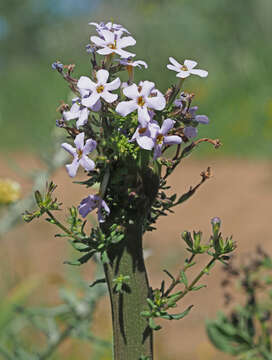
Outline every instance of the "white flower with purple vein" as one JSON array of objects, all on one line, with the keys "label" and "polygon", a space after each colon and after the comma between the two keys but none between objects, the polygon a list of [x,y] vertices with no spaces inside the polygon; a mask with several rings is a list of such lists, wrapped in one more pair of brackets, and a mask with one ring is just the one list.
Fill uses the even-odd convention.
[{"label": "white flower with purple vein", "polygon": [[104,99],[106,102],[111,103],[118,99],[118,94],[113,94],[109,91],[115,90],[120,87],[121,82],[119,78],[117,78],[108,84],[107,82],[109,75],[109,71],[102,69],[97,71],[96,75],[97,83],[94,82],[89,78],[85,76],[80,77],[79,82],[78,80],[77,87],[82,91],[89,91],[91,95],[82,97],[82,105],[90,108],[95,105],[100,98]]},{"label": "white flower with purple vein", "polygon": [[123,91],[124,95],[132,100],[120,102],[117,106],[116,110],[120,115],[125,116],[136,110],[138,111],[138,119],[144,128],[147,122],[150,121],[150,116],[147,109],[163,110],[166,104],[166,101],[163,95],[159,90],[155,89],[155,83],[148,81],[142,81],[139,85],[133,84],[124,88]]},{"label": "white flower with purple vein", "polygon": [[186,78],[192,74],[197,75],[201,77],[206,77],[208,76],[208,72],[204,70],[198,69],[194,69],[197,64],[197,62],[190,60],[186,60],[185,59],[184,64],[181,64],[174,59],[173,57],[169,57],[169,62],[170,60],[171,64],[168,64],[167,67],[169,69],[177,72],[176,76],[182,78]]},{"label": "white flower with purple vein", "polygon": [[136,40],[130,36],[126,36],[121,38],[121,32],[120,34],[114,33],[108,30],[100,30],[99,35],[102,37],[95,36],[91,36],[91,41],[96,45],[102,49],[97,50],[97,53],[101,55],[108,55],[113,54],[115,53],[119,55],[123,58],[127,58],[135,56],[136,55],[127,51],[123,50],[123,48],[130,46],[132,46],[136,44]]},{"label": "white flower with purple vein", "polygon": [[[155,122],[153,122],[146,128],[142,128],[142,135],[138,127],[131,140],[137,139],[136,140],[140,147],[147,150],[152,150],[154,147],[154,160],[161,156],[163,145],[168,145],[179,144],[183,141],[179,136],[175,135],[167,135],[168,132],[174,127],[175,121],[169,118],[164,121],[160,129],[159,125]],[[137,132],[138,129],[138,134]]]},{"label": "white flower with purple vein", "polygon": [[95,168],[95,164],[93,160],[90,159],[87,155],[93,151],[96,147],[96,141],[92,139],[87,140],[85,146],[84,143],[84,133],[82,132],[75,137],[74,142],[74,143],[76,145],[75,149],[71,144],[65,143],[61,144],[62,148],[69,152],[73,157],[74,158],[71,164],[66,165],[66,168],[68,172],[69,176],[73,177],[76,175],[79,165],[80,165],[87,171],[91,171]]}]

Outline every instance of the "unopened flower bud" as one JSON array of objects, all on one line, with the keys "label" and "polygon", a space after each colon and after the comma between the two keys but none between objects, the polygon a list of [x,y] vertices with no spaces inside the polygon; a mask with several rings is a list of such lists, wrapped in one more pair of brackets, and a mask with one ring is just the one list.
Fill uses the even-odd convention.
[{"label": "unopened flower bud", "polygon": [[56,71],[62,72],[63,70],[63,64],[58,61],[56,62],[54,62],[51,66],[53,70],[58,70]]}]

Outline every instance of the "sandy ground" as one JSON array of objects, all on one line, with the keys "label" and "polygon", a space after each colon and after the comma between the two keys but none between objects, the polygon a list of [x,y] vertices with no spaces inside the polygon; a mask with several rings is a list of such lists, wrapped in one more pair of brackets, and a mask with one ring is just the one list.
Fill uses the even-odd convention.
[{"label": "sandy ground", "polygon": [[[162,269],[166,268],[173,273],[177,272],[186,255],[180,234],[184,230],[202,230],[207,239],[210,233],[210,219],[218,215],[222,220],[222,231],[226,236],[233,234],[238,246],[236,254],[243,257],[254,253],[256,244],[262,244],[267,251],[272,251],[272,243],[270,237],[270,228],[272,200],[272,165],[269,161],[256,162],[245,160],[198,160],[186,159],[176,172],[170,181],[174,192],[182,193],[188,190],[189,186],[198,183],[200,172],[211,166],[214,176],[204,184],[190,200],[176,209],[175,213],[158,221],[158,231],[146,234],[145,247],[152,250],[152,254],[147,260],[150,281],[153,288],[160,286],[160,281],[165,277]],[[19,225],[2,239],[0,282],[7,289],[31,274],[37,274],[46,279],[46,285],[39,293],[38,299],[42,298],[42,303],[53,302],[57,300],[57,285],[62,282],[67,270],[62,262],[71,256],[71,251],[64,240],[53,238],[55,228],[42,220],[29,224]],[[219,264],[203,281],[208,287],[187,296],[178,310],[184,309],[191,304],[195,304],[191,314],[181,321],[163,322],[163,329],[157,333],[155,338],[156,360],[192,360],[205,359],[214,360],[218,358],[230,359],[211,347],[205,333],[204,324],[205,319],[214,317],[217,311],[224,308],[222,290],[220,286],[222,271]],[[52,178],[59,185],[58,192],[59,200],[63,202],[64,209],[73,204],[77,204],[87,193],[85,188],[72,183],[64,169],[60,169]],[[31,183],[9,167],[6,160],[0,158],[0,176],[14,178],[21,182],[25,193],[31,189]],[[99,308],[98,317],[104,332],[107,337],[110,333],[109,303],[106,299]],[[19,155],[16,158],[21,167],[26,170],[40,165],[33,157]],[[91,280],[91,272],[85,265],[85,278]],[[203,259],[200,265],[205,263],[206,259]]]}]

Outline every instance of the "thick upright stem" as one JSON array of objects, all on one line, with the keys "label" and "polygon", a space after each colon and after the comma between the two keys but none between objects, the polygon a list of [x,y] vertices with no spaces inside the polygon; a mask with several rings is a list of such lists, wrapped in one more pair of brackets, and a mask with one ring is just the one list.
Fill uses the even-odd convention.
[{"label": "thick upright stem", "polygon": [[[105,273],[110,295],[112,312],[114,351],[114,360],[139,360],[142,356],[146,356],[153,360],[152,337],[152,330],[148,327],[146,319],[140,315],[141,311],[148,310],[146,299],[149,292],[149,286],[143,257],[142,240],[142,224],[141,220],[137,220],[133,224],[125,225],[125,239],[118,245],[113,247],[109,253],[110,263],[104,266]],[[123,289],[122,293],[115,291],[115,284],[113,280],[121,275],[130,277]]]}]

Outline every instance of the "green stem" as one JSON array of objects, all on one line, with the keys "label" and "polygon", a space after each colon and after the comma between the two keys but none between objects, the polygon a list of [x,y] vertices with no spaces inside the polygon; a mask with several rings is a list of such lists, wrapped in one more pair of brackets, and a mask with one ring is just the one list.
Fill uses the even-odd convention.
[{"label": "green stem", "polygon": [[[125,225],[125,239],[119,244],[113,247],[108,253],[110,259],[110,263],[104,265],[105,274],[110,295],[112,314],[114,351],[114,360],[139,360],[142,355],[149,356],[153,360],[153,344],[152,331],[148,326],[146,319],[140,316],[140,312],[148,310],[148,306],[146,300],[149,294],[149,286],[143,257],[142,242],[142,220],[138,219],[132,224]],[[122,293],[114,291],[115,283],[113,280],[121,275],[130,277],[126,285],[125,289]]]},{"label": "green stem", "polygon": [[210,260],[210,261],[203,269],[195,278],[187,288],[177,297],[176,302],[183,298],[186,294],[192,290],[192,289],[202,277],[202,276],[208,272],[213,265],[216,260],[215,256],[214,258]]},{"label": "green stem", "polygon": [[[166,292],[165,291],[164,296],[168,296],[173,289],[180,283],[180,277],[181,279],[180,273],[176,278],[170,285]],[[190,258],[186,264],[183,268],[182,271],[185,272],[188,268],[189,266],[187,265],[191,264],[195,256],[195,254],[192,254]]]},{"label": "green stem", "polygon": [[81,239],[80,239],[75,235],[74,235],[72,231],[71,231],[58,221],[56,217],[48,210],[46,210],[47,215],[53,220],[55,225],[56,225],[66,233],[70,236],[76,240],[81,241]]}]

